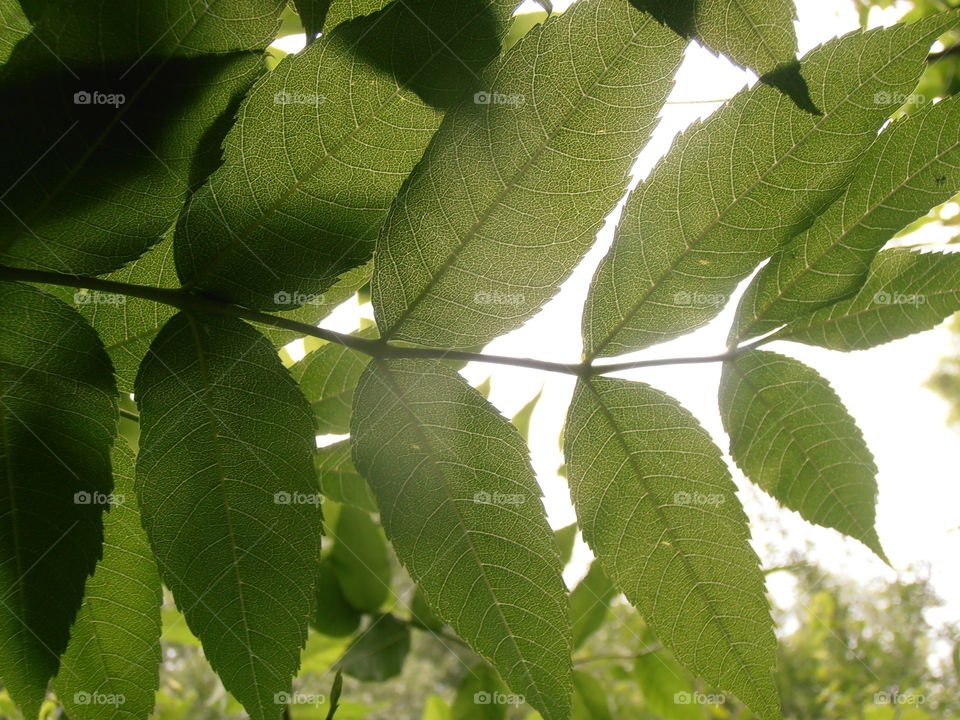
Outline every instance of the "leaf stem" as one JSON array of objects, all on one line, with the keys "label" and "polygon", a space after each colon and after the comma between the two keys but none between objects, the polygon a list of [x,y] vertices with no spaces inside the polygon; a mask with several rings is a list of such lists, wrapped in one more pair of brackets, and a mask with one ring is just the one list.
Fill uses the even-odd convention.
[{"label": "leaf stem", "polygon": [[564,363],[528,358],[522,358],[465,351],[395,345],[382,340],[358,337],[271,314],[250,309],[210,296],[184,289],[170,289],[125,283],[99,278],[4,266],[0,264],[0,279],[5,280],[48,284],[136,297],[172,306],[184,310],[229,316],[253,322],[280,328],[342,345],[376,358],[416,358],[490,363],[585,377],[646,367],[724,362],[762,343],[765,339],[718,354],[706,356],[663,358],[596,365],[588,362]]}]

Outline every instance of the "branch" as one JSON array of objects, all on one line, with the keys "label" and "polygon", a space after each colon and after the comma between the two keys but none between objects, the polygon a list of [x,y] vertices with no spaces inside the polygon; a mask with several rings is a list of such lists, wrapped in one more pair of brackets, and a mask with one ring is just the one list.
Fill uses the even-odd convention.
[{"label": "branch", "polygon": [[587,363],[563,363],[541,360],[445,349],[392,345],[381,339],[363,338],[338,332],[271,314],[250,309],[219,299],[184,289],[169,289],[118,282],[105,279],[37,270],[16,268],[0,265],[0,279],[47,284],[99,291],[136,297],[172,306],[184,310],[228,316],[280,328],[345,346],[375,358],[415,358],[487,363],[532,369],[584,377],[645,367],[722,362],[760,344],[763,340],[712,356],[667,358],[598,365]]},{"label": "branch", "polygon": [[621,655],[614,654],[587,656],[576,659],[572,662],[575,666],[592,662],[609,661],[621,661],[634,660],[640,657],[654,653],[662,649],[663,645],[657,644],[643,649],[633,654]]}]

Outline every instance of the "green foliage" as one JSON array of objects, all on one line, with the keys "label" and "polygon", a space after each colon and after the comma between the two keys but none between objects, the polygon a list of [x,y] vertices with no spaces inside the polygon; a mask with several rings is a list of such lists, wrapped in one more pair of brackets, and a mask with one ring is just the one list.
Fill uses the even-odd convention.
[{"label": "green foliage", "polygon": [[38,713],[48,680],[57,672],[59,656],[67,646],[69,630],[83,598],[85,581],[99,559],[103,537],[101,515],[107,508],[112,485],[110,452],[116,432],[116,393],[109,360],[97,335],[74,310],[39,289],[17,283],[0,282],[0,446],[0,465],[3,469],[3,492],[0,496],[0,584],[3,599],[0,609],[0,676],[15,702],[34,718]]},{"label": "green foliage", "polygon": [[111,453],[114,481],[111,507],[104,520],[104,553],[87,583],[83,603],[77,614],[55,684],[58,696],[68,714],[77,718],[89,716],[98,720],[132,720],[148,716],[153,710],[161,652],[160,644],[162,595],[158,571],[141,524],[134,486],[134,456],[123,439],[118,439]]},{"label": "green foliage", "polygon": [[562,718],[569,712],[570,634],[567,607],[555,539],[546,522],[538,488],[519,432],[495,411],[482,396],[453,371],[436,362],[419,360],[373,362],[366,370],[357,389],[352,434],[356,464],[374,490],[388,537],[433,611],[494,665],[514,691],[524,695],[545,719]]},{"label": "green foliage", "polygon": [[312,413],[267,339],[237,319],[181,313],[171,319],[153,342],[135,383],[142,429],[137,469],[137,488],[145,528],[162,576],[227,689],[241,701],[253,719],[279,718],[282,707],[275,702],[275,693],[287,691],[305,641],[320,553],[321,514],[314,485],[311,446],[314,434]]},{"label": "green foliage", "polygon": [[730,689],[761,718],[779,717],[773,675],[775,640],[758,559],[750,545],[746,520],[720,452],[694,418],[672,398],[648,386],[619,379],[597,378],[579,382],[570,407],[565,443],[572,497],[586,540],[602,562],[612,581],[640,611],[659,638],[676,652],[678,659],[713,684]]},{"label": "green foliage", "polygon": [[[637,12],[625,2],[577,3],[561,16],[532,30],[481,76],[478,95],[464,100],[448,113],[420,163],[395,200],[378,241],[372,291],[377,320],[383,337],[448,348],[472,348],[521,325],[549,299],[590,246],[606,215],[622,195],[634,156],[646,141],[671,85],[683,48],[682,41],[650,17]],[[597,37],[598,43],[581,43],[583,37]],[[527,231],[535,218],[535,232]]]},{"label": "green foliage", "polygon": [[[365,682],[400,692],[457,687],[451,705],[432,695],[423,717],[567,720],[731,717],[888,719],[866,693],[889,692],[896,663],[924,668],[928,646],[912,648],[878,611],[857,618],[838,593],[812,593],[809,621],[777,647],[762,573],[728,468],[708,432],[672,396],[611,372],[690,362],[691,358],[600,361],[673,339],[710,322],[751,273],[724,352],[692,360],[723,363],[719,404],[733,459],[750,479],[787,507],[884,555],[875,527],[876,467],[859,430],[825,377],[792,358],[757,348],[776,339],[857,351],[931,328],[960,308],[960,255],[889,246],[960,190],[959,101],[924,102],[922,94],[948,95],[955,82],[928,50],[937,38],[955,39],[960,13],[918,4],[917,21],[831,40],[798,61],[789,0],[580,0],[562,14],[546,9],[514,18],[514,0],[295,0],[246,0],[133,2],[0,0],[0,85],[7,142],[0,189],[0,715],[56,716],[49,681],[71,720],[207,719],[244,713],[254,720],[350,718],[387,710]],[[630,167],[650,137],[680,64],[687,37],[761,73],[761,81],[682,134],[626,202],[611,248],[593,276],[581,322],[585,353],[579,364],[486,355],[477,350],[535,316],[584,258],[606,218],[628,191]],[[457,372],[472,359],[566,374],[577,380],[562,443],[577,523],[555,532],[549,527],[528,450],[538,393],[509,421]],[[896,687],[944,689],[916,718],[956,715],[955,680],[918,671]],[[913,610],[931,605],[922,590],[901,585],[887,612],[919,637],[928,632]],[[570,591],[562,578],[579,530],[597,558]],[[265,63],[269,43],[304,28],[305,50]],[[878,654],[875,680],[840,666]],[[615,626],[632,644],[601,653]],[[350,316],[353,333],[318,328]],[[318,449],[316,435],[350,435]],[[84,702],[84,695],[125,698],[121,703]],[[179,660],[160,664],[161,641]]]},{"label": "green foliage", "polygon": [[789,508],[797,511],[810,522],[836,529],[861,541],[886,561],[874,527],[877,489],[875,464],[859,430],[829,383],[813,370],[794,359],[770,352],[754,350],[742,354],[725,364],[720,386],[720,409],[726,431],[730,436],[732,457],[750,479]]}]

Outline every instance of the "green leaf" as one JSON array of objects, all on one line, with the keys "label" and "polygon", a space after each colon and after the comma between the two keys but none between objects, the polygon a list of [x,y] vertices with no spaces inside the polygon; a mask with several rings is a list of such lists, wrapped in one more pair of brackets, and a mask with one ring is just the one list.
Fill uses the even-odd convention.
[{"label": "green leaf", "polygon": [[361,374],[369,361],[369,357],[338,343],[327,343],[307,355],[291,368],[291,373],[311,405],[316,417],[318,434],[345,434],[349,432],[353,392]]},{"label": "green leaf", "polygon": [[844,351],[862,350],[932,328],[960,309],[960,253],[921,253],[899,248],[880,252],[874,260],[864,285],[854,296],[822,308],[788,324],[770,338],[788,340]]},{"label": "green leaf", "polygon": [[497,669],[514,692],[522,695],[549,720],[567,717],[569,711],[570,635],[565,592],[555,540],[547,522],[525,445],[516,429],[454,371],[435,361],[396,360],[370,363],[357,388],[352,430],[356,466],[374,489],[381,512],[381,522],[399,557],[436,615]]},{"label": "green leaf", "polygon": [[741,300],[730,337],[738,341],[763,334],[854,292],[863,283],[873,257],[894,234],[960,190],[960,98],[948,98],[893,123],[870,148],[844,194],[816,219],[811,227],[778,252],[756,277]]},{"label": "green leaf", "polygon": [[600,629],[607,614],[610,603],[618,594],[616,589],[604,570],[601,562],[595,560],[590,566],[587,573],[570,594],[571,616],[573,631],[573,648],[580,648],[591,635]]},{"label": "green leaf", "polygon": [[410,629],[407,624],[391,615],[374,616],[370,625],[349,647],[342,660],[340,666],[345,674],[365,682],[382,682],[400,674],[405,660],[410,648]]},{"label": "green leaf", "polygon": [[566,566],[570,562],[575,544],[578,530],[576,522],[554,531],[562,566]]},{"label": "green leaf", "polygon": [[597,270],[584,312],[583,330],[587,357],[612,356],[633,351],[680,336],[705,324],[718,314],[739,282],[782,244],[809,225],[813,215],[837,197],[885,120],[898,104],[895,95],[909,93],[916,84],[931,44],[942,31],[957,21],[958,14],[952,13],[893,28],[854,33],[816,48],[800,63],[821,118],[800,109],[777,91],[762,85],[744,91],[705,121],[690,128],[628,200],[611,249]]},{"label": "green leaf", "polygon": [[696,688],[688,674],[667,652],[660,651],[639,655],[634,662],[633,675],[643,694],[644,705],[653,713],[676,720],[704,720],[705,715],[700,703],[693,704]]},{"label": "green leaf", "polygon": [[0,667],[0,679],[26,717],[36,718],[49,680],[58,670],[59,657],[67,645],[70,627],[81,604],[85,582],[100,556],[103,535],[101,516],[112,485],[109,451],[116,433],[117,414],[116,393],[109,360],[97,335],[73,309],[38,289],[17,283],[0,282],[0,467],[4,476],[0,496]]},{"label": "green leaf", "polygon": [[426,699],[421,720],[452,720],[451,709],[449,705],[438,695],[429,695]]},{"label": "green leaf", "polygon": [[811,102],[808,89],[796,62],[797,42],[793,23],[796,15],[793,0],[632,0],[636,6],[652,14],[684,37],[693,38],[715,51],[726,55],[735,62],[752,69],[762,76],[762,80],[791,96],[798,105],[808,111],[818,112]]},{"label": "green leaf", "polygon": [[457,688],[452,708],[451,720],[505,720],[510,706],[506,702],[508,691],[495,671],[486,662],[480,662],[468,669]]},{"label": "green leaf", "polygon": [[334,0],[326,18],[326,26],[330,29],[334,28],[343,22],[366,15],[372,14],[384,8],[389,4],[391,0]]},{"label": "green leaf", "polygon": [[422,591],[417,588],[414,593],[410,606],[411,621],[418,626],[431,631],[438,631],[444,627],[445,623],[436,617],[423,595]]},{"label": "green leaf", "polygon": [[342,24],[300,53],[287,57],[250,92],[224,145],[224,164],[190,200],[175,235],[177,269],[184,284],[248,305],[265,309],[288,309],[310,301],[329,287],[340,274],[369,260],[374,238],[403,180],[421,156],[450,102],[475,82],[475,71],[497,55],[513,6],[512,0],[469,0],[452,4],[426,0],[394,2],[379,13]]},{"label": "green leaf", "polygon": [[375,498],[366,481],[357,471],[353,464],[350,441],[348,439],[317,449],[315,456],[315,463],[320,491],[326,497],[337,502],[374,513],[378,511]]},{"label": "green leaf", "polygon": [[315,444],[312,413],[269,341],[244,322],[231,318],[180,313],[170,320],[152,344],[135,383],[142,430],[137,468],[137,487],[144,524],[162,576],[227,689],[243,704],[253,720],[279,719],[283,708],[274,701],[274,693],[288,691],[299,661],[313,607],[316,570],[320,555],[321,518],[311,456]]},{"label": "green leaf", "polygon": [[326,17],[329,11],[332,0],[294,0],[294,4],[304,28],[308,44],[314,40],[320,33],[323,29]]},{"label": "green leaf", "polygon": [[579,671],[575,671],[573,677],[574,686],[572,720],[613,720],[609,708],[608,696],[601,685],[592,675]]},{"label": "green leaf", "polygon": [[761,719],[780,718],[776,689],[772,677],[776,641],[757,556],[749,544],[749,530],[726,465],[706,431],[673,398],[646,385],[619,379],[598,377],[578,382],[568,417],[565,448],[573,500],[584,536],[613,582],[636,607],[661,642],[674,651],[678,659],[711,684],[732,691]]},{"label": "green leaf", "polygon": [[336,570],[329,557],[320,562],[316,591],[316,607],[312,625],[317,632],[332,637],[345,637],[351,635],[359,626],[363,614],[353,607],[345,596]]},{"label": "green leaf", "polygon": [[17,42],[29,34],[31,30],[31,26],[20,5],[19,0],[0,0],[0,63],[6,62]]},{"label": "green leaf", "polygon": [[0,174],[0,186],[5,187],[4,211],[0,216],[0,251],[6,264],[78,274],[100,274],[114,270],[157,243],[176,218],[188,194],[220,161],[220,139],[232,122],[240,97],[263,68],[260,54],[272,38],[284,0],[220,2],[198,8],[192,0],[118,3],[106,10],[103,3],[67,0],[45,4],[32,33],[19,43],[0,72],[0,102],[19,111],[2,115],[0,133],[18,139],[7,147]]},{"label": "green leaf", "polygon": [[386,542],[379,525],[373,521],[367,512],[345,504],[341,509],[332,535],[335,543],[329,557],[336,572],[345,597],[352,606],[359,610],[370,613],[376,613],[389,597],[392,573]]},{"label": "green leaf", "polygon": [[516,426],[525,442],[529,442],[530,424],[533,413],[543,393],[543,387],[541,386],[536,395],[521,408],[510,421]]},{"label": "green leaf", "polygon": [[[122,393],[132,393],[137,372],[150,344],[160,329],[177,312],[171,306],[136,297],[106,293],[76,291],[69,297],[81,313],[90,323],[102,338],[115,370],[118,388]],[[179,285],[173,263],[172,240],[169,236],[153,247],[139,258],[107,276],[107,280],[163,288],[174,288]]]},{"label": "green leaf", "polygon": [[113,501],[104,519],[104,551],[92,577],[88,579],[83,603],[77,615],[55,684],[58,698],[71,718],[87,720],[138,720],[151,714],[159,681],[162,592],[157,568],[140,521],[134,486],[134,454],[122,438],[115,443],[111,456],[114,474]]},{"label": "green leaf", "polygon": [[769,352],[752,350],[724,363],[720,389],[720,410],[724,426],[730,437],[730,453],[745,475],[785,506],[800,513],[808,521],[837,530],[859,540],[886,561],[874,524],[877,493],[876,466],[858,427],[828,382],[814,370],[791,358]]},{"label": "green leaf", "polygon": [[396,199],[377,242],[377,258],[372,285],[374,306],[382,336],[451,349],[480,345],[520,325],[548,301],[593,242],[597,232],[625,190],[629,168],[649,136],[680,61],[684,43],[674,33],[621,0],[585,0],[534,29],[482,74],[479,94],[466,98],[449,112],[425,154]]}]

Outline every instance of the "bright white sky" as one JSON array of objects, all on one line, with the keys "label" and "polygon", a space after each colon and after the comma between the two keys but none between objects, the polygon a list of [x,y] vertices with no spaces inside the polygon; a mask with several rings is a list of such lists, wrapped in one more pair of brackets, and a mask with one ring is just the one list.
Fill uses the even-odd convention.
[{"label": "bright white sky", "polygon": [[[819,370],[833,385],[861,427],[879,468],[878,532],[896,572],[925,562],[931,566],[935,588],[949,604],[930,618],[936,622],[960,617],[960,529],[960,435],[946,427],[947,404],[923,385],[935,369],[939,357],[951,351],[951,334],[942,327],[865,352],[838,353],[791,343],[773,343],[767,348],[793,356]],[[491,401],[509,418],[543,387],[544,391],[532,419],[531,453],[552,526],[561,527],[575,520],[565,480],[556,474],[563,459],[557,442],[573,387],[573,378],[535,371],[475,363],[466,367],[462,374],[475,385],[492,375]],[[873,577],[893,578],[896,574],[860,544],[833,531],[809,525],[796,514],[783,509],[747,481],[731,463],[742,501],[753,522],[754,545],[767,567],[778,563],[790,548],[812,545],[814,558],[827,568],[867,583]],[[619,209],[611,215],[594,248],[564,286],[560,294],[524,327],[492,342],[487,352],[574,362],[580,361],[580,315],[591,276],[609,245]],[[634,172],[638,182],[668,149],[674,135],[698,118],[706,117],[720,105],[693,101],[730,97],[756,77],[694,44],[690,46],[656,133],[638,159]],[[719,364],[644,369],[623,376],[647,382],[675,396],[700,419],[724,451],[729,446],[716,408]],[[852,1],[797,0],[799,44],[801,55],[823,42],[859,27]],[[643,357],[705,355],[723,351],[736,297],[717,321],[695,333],[644,352]],[[343,331],[355,329],[359,312],[369,316],[369,307],[340,309],[323,325]],[[791,579],[785,572],[770,575],[769,588],[782,607],[792,602]],[[572,582],[585,572],[590,552],[579,540],[567,582]],[[904,12],[903,2],[898,7],[872,12],[870,26],[893,24]],[[302,35],[277,44],[293,52],[303,45]],[[555,8],[565,8],[571,0],[554,1]]]}]

